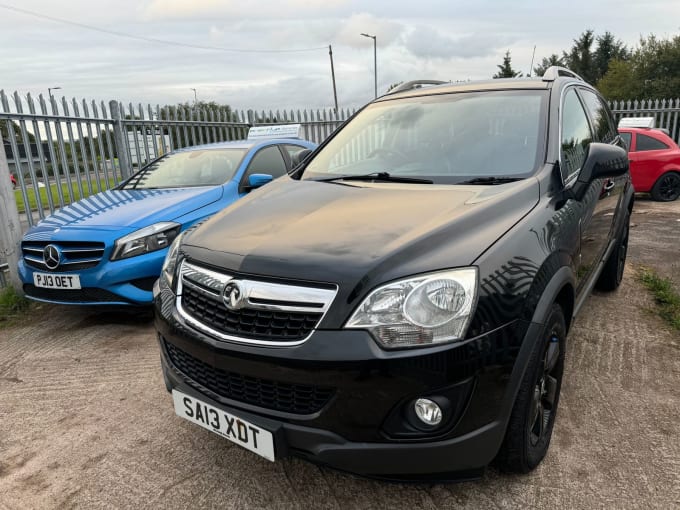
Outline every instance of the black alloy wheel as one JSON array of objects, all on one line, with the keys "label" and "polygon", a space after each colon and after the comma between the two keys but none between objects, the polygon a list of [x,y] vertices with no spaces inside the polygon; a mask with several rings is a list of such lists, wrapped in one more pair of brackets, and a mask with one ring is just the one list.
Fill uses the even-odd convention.
[{"label": "black alloy wheel", "polygon": [[545,441],[554,421],[559,380],[561,380],[563,367],[558,362],[560,358],[560,341],[557,332],[553,331],[545,346],[544,354],[533,392],[532,406],[530,412],[528,432],[531,446],[537,446],[541,441]]},{"label": "black alloy wheel", "polygon": [[651,192],[652,197],[654,200],[667,202],[676,200],[680,195],[680,174],[675,172],[668,172],[660,177],[654,185]]},{"label": "black alloy wheel", "polygon": [[630,214],[626,213],[622,231],[615,247],[604,266],[596,284],[597,290],[609,292],[616,290],[620,285],[623,278],[627,255],[629,232]]},{"label": "black alloy wheel", "polygon": [[532,352],[509,419],[505,437],[494,463],[503,471],[515,473],[527,473],[536,467],[546,455],[549,446],[557,411],[564,368],[564,359],[566,347],[566,324],[562,308],[557,304],[553,304],[545,321],[541,337],[537,340]]},{"label": "black alloy wheel", "polygon": [[628,222],[626,222],[620,243],[618,248],[617,255],[617,265],[616,278],[617,286],[621,283],[623,276],[627,255],[628,242],[629,232],[629,226]]}]

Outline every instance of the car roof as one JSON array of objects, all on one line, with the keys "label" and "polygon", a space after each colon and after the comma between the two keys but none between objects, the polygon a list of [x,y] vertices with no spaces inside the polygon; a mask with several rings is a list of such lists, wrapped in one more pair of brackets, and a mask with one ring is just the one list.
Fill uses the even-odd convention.
[{"label": "car roof", "polygon": [[573,78],[561,77],[556,80],[546,81],[541,78],[513,78],[495,79],[479,81],[473,81],[458,83],[448,83],[420,88],[416,88],[396,93],[384,95],[377,99],[376,102],[390,100],[398,98],[464,92],[506,90],[515,90],[530,89],[545,90],[551,87],[556,82],[562,83],[567,81],[587,85],[585,82]]},{"label": "car roof", "polygon": [[194,146],[178,149],[173,152],[184,152],[200,150],[229,149],[249,149],[256,146],[263,146],[282,143],[300,145],[309,145],[313,143],[305,140],[294,138],[273,138],[275,139],[255,140],[240,140],[219,142]]}]

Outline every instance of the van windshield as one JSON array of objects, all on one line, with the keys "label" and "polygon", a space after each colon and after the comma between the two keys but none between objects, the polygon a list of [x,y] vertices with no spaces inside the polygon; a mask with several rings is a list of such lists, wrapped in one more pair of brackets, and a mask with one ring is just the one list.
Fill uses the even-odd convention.
[{"label": "van windshield", "polygon": [[545,123],[548,93],[544,90],[512,90],[442,94],[382,101],[371,104],[344,127],[314,158],[306,167],[302,179],[327,179],[336,176],[366,175],[375,172],[387,172],[392,176],[412,177],[431,180],[435,183],[454,184],[486,177],[494,177],[514,179],[528,177],[535,172],[545,144]]}]

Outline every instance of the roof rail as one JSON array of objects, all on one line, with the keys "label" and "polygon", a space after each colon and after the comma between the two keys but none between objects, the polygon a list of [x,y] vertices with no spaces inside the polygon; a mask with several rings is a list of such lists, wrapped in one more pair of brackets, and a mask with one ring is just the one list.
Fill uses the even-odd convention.
[{"label": "roof rail", "polygon": [[436,80],[413,80],[399,85],[389,91],[384,95],[390,95],[396,93],[414,89],[423,87],[421,85],[439,85],[449,83],[451,82]]},{"label": "roof rail", "polygon": [[545,81],[553,81],[559,77],[563,76],[572,77],[582,81],[584,81],[582,77],[570,70],[564,67],[556,66],[550,66],[544,73],[542,80]]}]

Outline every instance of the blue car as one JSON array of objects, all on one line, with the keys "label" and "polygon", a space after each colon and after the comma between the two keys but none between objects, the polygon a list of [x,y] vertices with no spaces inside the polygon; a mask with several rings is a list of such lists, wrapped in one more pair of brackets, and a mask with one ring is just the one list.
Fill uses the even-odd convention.
[{"label": "blue car", "polygon": [[288,172],[292,167],[294,158],[302,156],[301,151],[316,148],[315,144],[296,138],[266,138],[271,134],[281,136],[281,125],[277,129],[251,128],[247,141],[225,142],[188,148],[172,152],[152,162],[115,189],[96,194],[60,209],[31,228],[23,237],[19,273],[26,296],[35,300],[61,304],[146,306],[152,304],[152,287],[159,275],[168,248],[179,233],[228,206],[254,189]]}]

